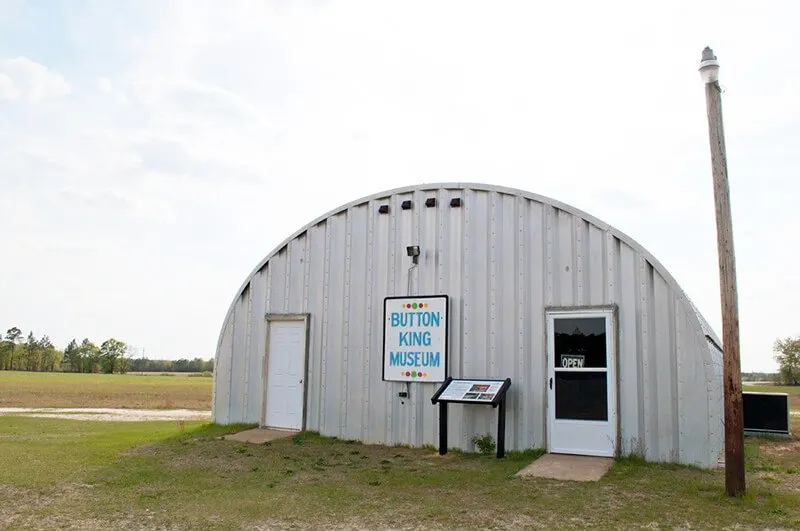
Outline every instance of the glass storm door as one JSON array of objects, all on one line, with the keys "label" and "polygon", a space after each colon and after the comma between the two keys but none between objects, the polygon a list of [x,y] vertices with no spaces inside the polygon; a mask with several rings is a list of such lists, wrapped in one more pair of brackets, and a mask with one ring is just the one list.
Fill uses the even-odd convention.
[{"label": "glass storm door", "polygon": [[587,311],[558,311],[548,312],[547,323],[548,377],[547,381],[548,405],[548,417],[547,434],[548,452],[613,457],[617,438],[616,416],[616,377],[615,370],[614,313],[611,309]]}]

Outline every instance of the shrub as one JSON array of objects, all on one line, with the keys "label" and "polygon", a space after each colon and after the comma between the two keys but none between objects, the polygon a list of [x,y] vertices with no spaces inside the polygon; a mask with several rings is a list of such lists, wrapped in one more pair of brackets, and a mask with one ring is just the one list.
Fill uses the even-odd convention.
[{"label": "shrub", "polygon": [[485,434],[487,435],[481,436],[476,435],[472,437],[471,442],[476,445],[480,453],[485,454],[493,454],[496,448],[496,444],[493,438],[490,434]]}]

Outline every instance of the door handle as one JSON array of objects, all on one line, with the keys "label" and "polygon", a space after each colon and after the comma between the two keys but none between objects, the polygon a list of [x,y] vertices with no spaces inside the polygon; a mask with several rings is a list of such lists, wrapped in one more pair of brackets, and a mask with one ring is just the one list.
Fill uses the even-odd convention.
[{"label": "door handle", "polygon": [[553,388],[553,380],[552,376],[549,380],[549,386],[552,391]]}]

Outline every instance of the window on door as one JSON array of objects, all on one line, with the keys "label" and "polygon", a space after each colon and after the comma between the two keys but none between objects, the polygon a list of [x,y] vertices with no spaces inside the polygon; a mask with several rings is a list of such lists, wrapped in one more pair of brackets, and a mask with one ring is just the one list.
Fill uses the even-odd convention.
[{"label": "window on door", "polygon": [[606,317],[556,317],[553,322],[555,395],[555,419],[607,421],[609,412],[608,403],[608,363]]}]

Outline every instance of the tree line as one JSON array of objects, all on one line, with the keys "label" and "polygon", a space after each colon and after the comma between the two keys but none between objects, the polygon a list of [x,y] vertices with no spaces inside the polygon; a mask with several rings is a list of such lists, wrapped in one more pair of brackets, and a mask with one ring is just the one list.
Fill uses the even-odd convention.
[{"label": "tree line", "polygon": [[786,385],[800,385],[800,336],[775,340],[774,349],[774,358],[779,366],[779,383]]},{"label": "tree line", "polygon": [[124,342],[111,337],[98,346],[86,337],[79,344],[76,339],[71,340],[63,351],[55,347],[47,335],[38,338],[30,331],[26,337],[18,327],[12,327],[6,331],[4,336],[0,334],[0,370],[47,372],[111,373],[142,372],[213,372],[213,359],[150,360],[142,357],[137,359],[132,358],[133,349]]},{"label": "tree line", "polygon": [[203,360],[201,358],[172,360],[154,360],[141,357],[143,358],[130,359],[128,363],[130,372],[189,372],[193,373],[208,372],[213,372],[213,367],[214,363],[213,359]]}]

